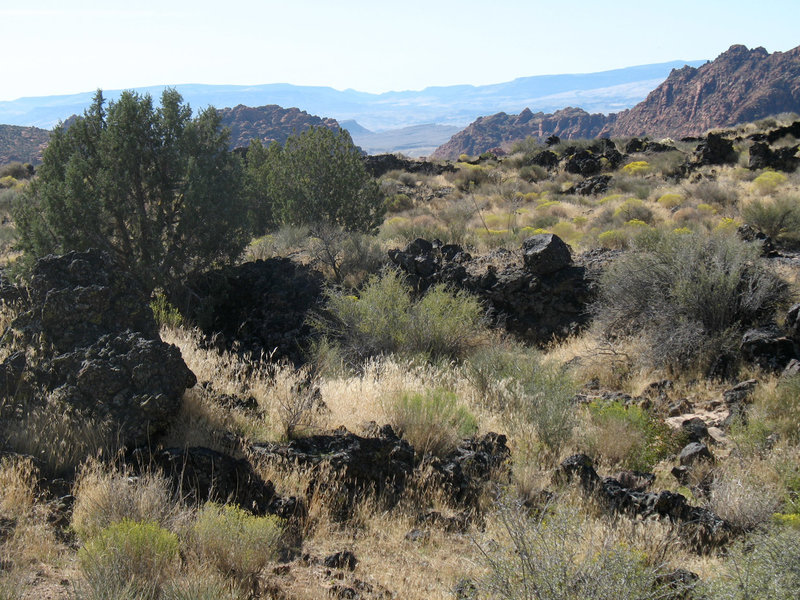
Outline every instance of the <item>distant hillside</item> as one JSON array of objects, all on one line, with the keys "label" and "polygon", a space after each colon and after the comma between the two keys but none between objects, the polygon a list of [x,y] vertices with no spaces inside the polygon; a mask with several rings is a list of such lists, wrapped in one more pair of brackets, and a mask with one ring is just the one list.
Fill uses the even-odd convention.
[{"label": "distant hillside", "polygon": [[257,139],[265,143],[276,141],[283,143],[291,136],[301,133],[309,128],[322,126],[337,130],[340,126],[334,118],[321,118],[307,113],[297,108],[285,108],[275,105],[252,107],[239,105],[235,107],[219,109],[223,126],[231,128],[231,148],[247,147],[252,139]]},{"label": "distant hillside", "polygon": [[25,127],[10,125],[0,125],[0,165],[12,162],[17,162],[37,164],[41,162],[42,153],[49,140],[50,132],[46,130],[33,127]]},{"label": "distant hillside", "polygon": [[770,54],[762,48],[751,50],[736,44],[712,62],[696,68],[688,65],[674,71],[641,102],[631,109],[617,114],[590,114],[580,109],[567,109],[550,114],[534,113],[527,109],[518,115],[497,114],[477,120],[435,151],[434,157],[455,159],[460,153],[475,154],[530,136],[546,137],[554,134],[567,139],[601,136],[619,137],[644,135],[680,137],[701,134],[710,129],[758,119],[784,112],[800,112],[800,47],[789,51]]},{"label": "distant hillside", "polygon": [[[463,85],[432,87],[417,91],[395,91],[377,94],[323,87],[276,84],[249,86],[183,84],[174,86],[195,109],[211,105],[216,107],[277,105],[294,106],[311,114],[329,115],[339,121],[356,120],[367,129],[375,131],[434,123],[464,127],[479,116],[503,111],[516,112],[526,105],[540,111],[551,112],[569,106],[582,106],[586,111],[606,113],[631,108],[669,75],[671,69],[685,65],[684,60],[585,74],[570,74],[524,77],[508,82],[481,86]],[[90,104],[94,91],[79,94],[28,98],[0,102],[0,123],[49,128],[73,114],[79,114]],[[140,87],[135,90],[158,98],[165,86]],[[121,90],[104,90],[104,96],[111,101],[118,98]],[[691,65],[697,66],[706,61],[691,61]]]},{"label": "distant hillside", "polygon": [[496,147],[509,146],[512,142],[531,136],[544,139],[554,134],[567,139],[583,137],[594,137],[608,124],[608,117],[602,114],[591,114],[579,108],[567,108],[551,114],[530,112],[527,108],[517,115],[502,113],[480,118],[439,147],[433,154],[433,158],[456,159],[460,154],[476,155]]},{"label": "distant hillside", "polygon": [[800,47],[784,52],[769,53],[761,47],[749,51],[744,45],[734,45],[715,60],[698,68],[686,67],[673,71],[667,79],[632,109],[621,112],[615,121],[607,125],[602,134],[617,136],[659,135],[677,137],[699,135],[712,128],[729,126],[738,123],[747,122],[784,112],[800,112]]},{"label": "distant hillside", "polygon": [[368,130],[352,120],[341,123],[342,128],[347,129],[356,144],[369,154],[393,153],[398,152],[410,157],[417,157],[426,156],[434,152],[436,148],[460,131],[460,127],[434,124],[426,124],[374,132]]}]

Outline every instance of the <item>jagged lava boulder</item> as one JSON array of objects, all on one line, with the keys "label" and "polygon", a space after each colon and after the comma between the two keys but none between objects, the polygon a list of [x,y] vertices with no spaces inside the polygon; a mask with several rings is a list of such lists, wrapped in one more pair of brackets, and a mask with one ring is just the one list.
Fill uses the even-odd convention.
[{"label": "jagged lava boulder", "polygon": [[286,358],[299,365],[303,360],[303,346],[311,334],[306,319],[308,312],[321,301],[323,278],[319,272],[286,258],[272,258],[267,260],[258,260],[193,275],[179,288],[170,292],[170,300],[186,318],[197,324],[209,340],[220,349],[270,355],[275,359]]},{"label": "jagged lava boulder", "polygon": [[144,445],[165,430],[178,411],[184,390],[196,383],[195,377],[182,360],[179,349],[161,341],[145,294],[132,278],[117,268],[106,253],[95,250],[45,257],[36,264],[27,294],[4,287],[21,310],[10,326],[13,335],[4,339],[12,353],[0,366],[0,392],[4,397],[4,427],[24,427],[26,416],[39,409],[108,428],[122,447]]},{"label": "jagged lava boulder", "polygon": [[472,293],[484,301],[495,322],[528,342],[539,344],[548,343],[555,337],[565,337],[585,326],[589,321],[588,306],[595,294],[594,278],[585,266],[574,264],[568,247],[557,235],[541,234],[525,240],[520,249],[512,251],[502,248],[475,259],[459,245],[449,245],[417,239],[402,250],[396,249],[388,251],[391,261],[407,274],[409,281],[417,291],[423,292],[432,285],[440,283]]}]

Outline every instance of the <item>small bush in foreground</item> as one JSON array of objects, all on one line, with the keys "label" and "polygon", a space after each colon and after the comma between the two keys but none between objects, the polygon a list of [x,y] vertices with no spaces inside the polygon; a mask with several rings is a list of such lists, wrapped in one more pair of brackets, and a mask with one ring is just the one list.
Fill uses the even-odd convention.
[{"label": "small bush in foreground", "polygon": [[800,587],[800,530],[789,528],[780,528],[769,532],[755,535],[737,542],[730,551],[721,573],[710,585],[710,597],[722,600],[752,600],[766,598],[773,600],[788,600],[797,598],[797,592]]},{"label": "small bush in foreground", "polygon": [[464,406],[460,406],[454,393],[443,390],[428,390],[423,393],[405,392],[395,399],[388,408],[390,422],[396,427],[398,431],[415,449],[420,455],[431,454],[442,458],[455,448],[460,440],[477,432],[477,420]]},{"label": "small bush in foreground", "polygon": [[192,532],[195,548],[201,559],[206,560],[226,576],[232,576],[243,581],[253,577],[271,561],[276,558],[279,548],[279,542],[284,530],[284,522],[276,516],[257,517],[236,506],[206,503],[199,513]]},{"label": "small bush in foreground", "polygon": [[138,598],[156,598],[167,576],[173,569],[178,556],[178,540],[176,535],[151,522],[138,522],[126,519],[109,526],[88,542],[78,553],[80,566],[90,588],[95,591],[129,593],[135,589]]}]

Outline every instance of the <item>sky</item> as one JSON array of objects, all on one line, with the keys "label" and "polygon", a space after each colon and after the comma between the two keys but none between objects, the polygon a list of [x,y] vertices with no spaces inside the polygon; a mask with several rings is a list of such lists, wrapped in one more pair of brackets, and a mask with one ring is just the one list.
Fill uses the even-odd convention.
[{"label": "sky", "polygon": [[673,0],[667,1],[535,0],[397,0],[390,2],[375,0],[192,0],[36,0],[0,0],[0,52],[4,58],[0,83],[0,101],[29,96],[68,94],[95,90],[192,83],[250,85],[276,83],[326,86],[370,92],[413,90],[440,85],[498,83],[532,75],[591,72],[675,60],[713,59],[734,43],[781,52],[800,45],[800,0]]}]

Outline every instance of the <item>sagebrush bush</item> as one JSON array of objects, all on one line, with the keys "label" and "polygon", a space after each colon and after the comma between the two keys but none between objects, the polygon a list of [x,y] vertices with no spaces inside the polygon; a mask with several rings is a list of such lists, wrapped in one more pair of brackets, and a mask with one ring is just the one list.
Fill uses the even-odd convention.
[{"label": "sagebrush bush", "polygon": [[255,516],[240,508],[232,505],[221,505],[209,502],[205,504],[198,514],[191,535],[194,548],[200,558],[212,565],[223,574],[244,581],[254,576],[277,557],[285,527],[284,521],[272,515]]},{"label": "sagebrush bush", "polygon": [[664,577],[665,571],[660,565],[651,565],[646,554],[612,537],[608,532],[596,533],[592,522],[573,508],[557,506],[533,518],[521,507],[501,505],[498,515],[501,524],[502,540],[482,550],[488,573],[481,582],[481,586],[490,598],[553,600],[604,600],[612,598],[619,600],[642,600],[687,597],[694,585],[690,582],[670,581]]},{"label": "sagebrush bush", "polygon": [[792,528],[776,528],[771,531],[752,535],[736,542],[729,550],[727,559],[709,585],[710,597],[722,600],[752,600],[766,598],[773,600],[795,600],[800,586],[800,530]]},{"label": "sagebrush bush", "polygon": [[390,422],[402,437],[408,441],[421,456],[428,454],[443,457],[453,450],[462,439],[474,434],[477,430],[477,419],[467,408],[459,403],[455,394],[446,390],[434,389],[422,393],[404,392],[390,402],[387,411]]},{"label": "sagebrush bush", "polygon": [[788,196],[779,196],[774,198],[751,201],[742,208],[742,217],[746,223],[750,224],[775,240],[800,238],[800,198]]},{"label": "sagebrush bush", "polygon": [[151,522],[141,522],[125,519],[100,531],[96,537],[90,539],[78,552],[79,565],[88,585],[93,591],[115,592],[114,598],[134,590],[139,598],[157,598],[162,585],[173,569],[178,558],[178,536]]},{"label": "sagebrush bush", "polygon": [[357,296],[338,290],[329,290],[326,295],[325,313],[311,319],[312,326],[340,348],[342,358],[355,368],[371,356],[395,353],[410,356],[423,356],[433,359],[445,358],[456,359],[464,356],[485,332],[484,310],[478,299],[462,291],[452,292],[442,285],[433,286],[420,298],[414,298],[409,287],[401,275],[391,269],[380,276],[371,277]]},{"label": "sagebrush bush", "polygon": [[[601,275],[599,299],[595,306],[597,322],[606,334],[648,336],[655,351],[652,359],[667,367],[681,366],[683,362],[665,353],[663,345],[676,335],[685,337],[688,331],[697,339],[717,339],[716,347],[744,328],[770,321],[778,307],[788,299],[788,286],[760,261],[760,246],[744,242],[732,235],[695,233],[689,234],[660,233],[652,229],[647,236],[638,237],[635,250],[619,258]],[[692,349],[680,344],[679,350],[692,356]],[[700,347],[697,351],[709,351],[709,347]]]}]

